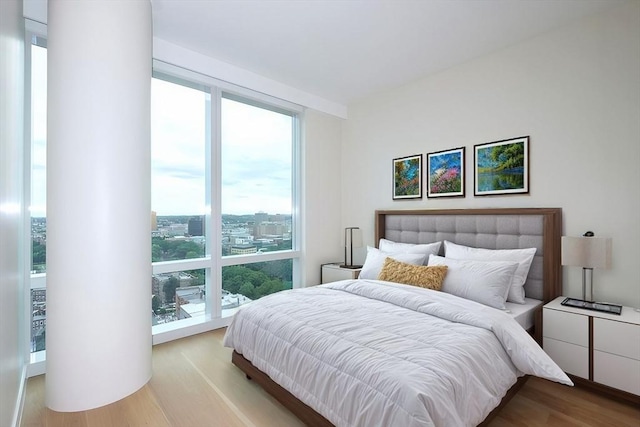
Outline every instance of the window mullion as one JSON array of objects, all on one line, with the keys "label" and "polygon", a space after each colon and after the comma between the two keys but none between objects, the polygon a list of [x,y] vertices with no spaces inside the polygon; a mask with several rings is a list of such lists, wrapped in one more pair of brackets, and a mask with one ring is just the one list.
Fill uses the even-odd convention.
[{"label": "window mullion", "polygon": [[221,213],[221,107],[222,91],[217,87],[213,87],[211,91],[211,101],[210,118],[211,126],[209,163],[210,183],[209,196],[211,201],[210,208],[211,217],[210,215],[211,232],[208,237],[208,241],[210,245],[211,251],[212,266],[208,283],[209,291],[207,292],[208,306],[211,310],[211,317],[221,317],[222,283],[221,266],[220,261],[222,257],[221,244],[222,226]]}]

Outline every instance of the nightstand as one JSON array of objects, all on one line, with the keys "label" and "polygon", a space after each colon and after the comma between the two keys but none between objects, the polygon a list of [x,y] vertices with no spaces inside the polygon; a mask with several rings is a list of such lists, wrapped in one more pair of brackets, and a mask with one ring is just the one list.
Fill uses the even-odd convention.
[{"label": "nightstand", "polygon": [[338,281],[343,280],[353,279],[357,279],[360,273],[361,268],[353,269],[345,268],[341,268],[339,264],[335,263],[329,264],[323,264],[321,267],[321,283],[326,283]]},{"label": "nightstand", "polygon": [[578,379],[583,379],[587,381],[574,381],[586,385],[596,385],[599,390],[613,392],[620,397],[640,403],[640,313],[629,307],[623,307],[620,315],[564,306],[560,304],[566,297],[559,297],[543,306],[543,349],[565,372]]}]

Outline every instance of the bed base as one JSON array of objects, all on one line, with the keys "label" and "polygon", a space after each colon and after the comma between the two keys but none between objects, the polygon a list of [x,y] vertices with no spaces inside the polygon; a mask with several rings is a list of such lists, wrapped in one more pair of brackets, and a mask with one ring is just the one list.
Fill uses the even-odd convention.
[{"label": "bed base", "polygon": [[[274,381],[266,374],[257,368],[248,360],[234,350],[232,354],[232,363],[236,365],[240,370],[244,372],[247,378],[254,381],[292,413],[308,426],[317,427],[334,427],[333,424],[313,409],[298,399],[288,391]],[[509,389],[498,406],[496,406],[479,426],[486,427],[489,423],[498,413],[503,408],[528,380],[529,376],[526,375],[519,378],[515,384]]]},{"label": "bed base", "polygon": [[334,427],[332,423],[325,418],[310,407],[298,399],[292,394],[274,381],[266,374],[257,368],[248,360],[234,350],[232,354],[232,362],[246,374],[247,378],[252,380],[262,387],[268,393],[289,410],[308,426],[319,427]]}]

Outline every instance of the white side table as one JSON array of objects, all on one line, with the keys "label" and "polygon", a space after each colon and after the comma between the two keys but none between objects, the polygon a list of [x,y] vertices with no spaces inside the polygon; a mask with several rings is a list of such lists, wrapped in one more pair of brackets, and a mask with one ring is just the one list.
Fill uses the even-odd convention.
[{"label": "white side table", "polygon": [[560,305],[566,297],[559,297],[543,306],[543,349],[565,372],[604,388],[622,392],[622,396],[640,403],[640,313],[632,308],[624,306],[620,315]]},{"label": "white side table", "polygon": [[321,283],[326,283],[350,279],[357,279],[360,273],[361,268],[352,269],[346,268],[341,268],[339,264],[335,263],[325,264],[321,266]]}]

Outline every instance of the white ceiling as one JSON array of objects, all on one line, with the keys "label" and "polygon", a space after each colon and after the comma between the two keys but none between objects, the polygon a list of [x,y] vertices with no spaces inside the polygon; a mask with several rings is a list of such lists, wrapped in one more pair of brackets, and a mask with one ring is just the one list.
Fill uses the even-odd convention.
[{"label": "white ceiling", "polygon": [[152,0],[154,36],[331,101],[346,105],[353,101],[379,91],[389,89],[527,39],[629,0],[325,0]]}]

